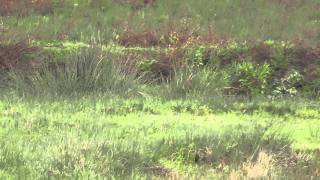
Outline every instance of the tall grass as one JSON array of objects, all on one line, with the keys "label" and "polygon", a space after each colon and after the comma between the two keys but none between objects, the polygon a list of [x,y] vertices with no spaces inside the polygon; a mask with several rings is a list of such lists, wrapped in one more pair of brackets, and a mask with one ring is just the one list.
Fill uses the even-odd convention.
[{"label": "tall grass", "polygon": [[189,98],[194,97],[192,98],[211,97],[216,97],[221,96],[223,92],[223,88],[228,85],[228,81],[226,76],[223,72],[217,71],[213,69],[208,68],[186,67],[181,68],[176,68],[172,73],[171,77],[167,79],[164,79],[160,85],[161,90],[159,96],[167,98]]},{"label": "tall grass", "polygon": [[39,70],[33,73],[29,73],[16,71],[11,72],[10,86],[15,91],[21,94],[30,94],[39,95],[43,94],[60,95],[87,94],[85,93],[116,93],[125,95],[126,94],[136,92],[138,83],[136,74],[129,74],[122,69],[117,61],[109,57],[98,48],[84,48],[77,54],[71,57],[64,62],[51,62],[50,65],[46,65]]}]

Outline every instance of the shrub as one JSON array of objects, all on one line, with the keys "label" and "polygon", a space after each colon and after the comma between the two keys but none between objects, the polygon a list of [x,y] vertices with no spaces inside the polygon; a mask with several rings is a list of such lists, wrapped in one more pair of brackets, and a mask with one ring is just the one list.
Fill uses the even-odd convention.
[{"label": "shrub", "polygon": [[286,95],[293,96],[297,94],[299,88],[301,89],[303,85],[303,77],[298,71],[294,70],[290,71],[289,71],[286,76],[283,77],[275,88],[272,93],[275,95]]},{"label": "shrub", "polygon": [[229,65],[235,63],[244,59],[248,58],[248,51],[250,50],[247,44],[246,43],[228,42],[228,43],[218,46],[216,58],[217,61],[216,64],[219,68],[224,68]]},{"label": "shrub", "polygon": [[265,64],[261,65],[255,64],[248,61],[245,61],[241,63],[236,63],[231,67],[230,74],[230,79],[231,87],[235,89],[238,95],[239,94],[246,95],[263,94],[267,93],[269,85],[268,82],[269,77],[271,73],[271,69],[269,65],[270,64]]}]

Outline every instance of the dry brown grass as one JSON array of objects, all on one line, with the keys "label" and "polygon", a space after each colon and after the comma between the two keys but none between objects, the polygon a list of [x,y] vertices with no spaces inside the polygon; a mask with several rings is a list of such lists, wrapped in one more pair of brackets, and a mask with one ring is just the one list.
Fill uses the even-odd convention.
[{"label": "dry brown grass", "polygon": [[124,30],[119,36],[118,40],[119,44],[126,47],[133,46],[141,46],[143,47],[156,46],[159,42],[158,34],[154,30],[146,29],[142,31],[136,31],[131,28],[127,25],[125,25]]},{"label": "dry brown grass", "polygon": [[275,164],[273,156],[272,156],[267,153],[263,151],[261,151],[258,156],[257,160],[254,162],[250,162],[244,163],[240,169],[238,170],[233,170],[230,174],[230,178],[231,180],[248,179],[260,179],[262,178],[267,179],[271,179],[271,175],[273,170],[275,170]]},{"label": "dry brown grass", "polygon": [[[295,152],[291,153],[287,153],[282,157],[278,155],[274,155],[266,153],[265,151],[261,151],[258,155],[257,160],[253,162],[247,162],[242,165],[239,169],[233,170],[230,174],[230,180],[251,179],[278,179],[282,174],[282,177],[293,177],[297,179],[316,179],[320,177],[320,160],[320,156],[319,151],[310,154]],[[306,175],[310,175],[307,177]]]},{"label": "dry brown grass", "polygon": [[4,46],[0,46],[0,69],[5,70],[17,69],[21,69],[25,70],[30,69],[37,65],[36,61],[32,61],[22,62],[24,59],[26,55],[36,53],[39,49],[35,47],[30,47],[25,41],[21,41],[21,42],[11,45]]},{"label": "dry brown grass", "polygon": [[271,60],[273,51],[271,46],[268,45],[264,43],[260,43],[252,47],[251,52],[253,60],[257,63],[261,63],[262,64]]},{"label": "dry brown grass", "polygon": [[116,3],[118,3],[124,5],[128,5],[132,7],[134,9],[139,9],[152,6],[155,4],[156,0],[112,0]]}]

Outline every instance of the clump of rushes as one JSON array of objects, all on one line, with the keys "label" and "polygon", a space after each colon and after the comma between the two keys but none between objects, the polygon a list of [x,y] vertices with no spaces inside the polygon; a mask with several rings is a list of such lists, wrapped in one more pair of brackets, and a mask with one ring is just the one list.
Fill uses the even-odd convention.
[{"label": "clump of rushes", "polygon": [[[126,94],[132,92],[137,89],[137,83],[136,76],[125,71],[120,66],[120,64],[116,63],[117,59],[110,59],[107,53],[105,53],[99,48],[91,47],[82,49],[79,53],[69,58],[64,62],[52,62],[48,63],[39,70],[31,74],[26,74],[23,72],[11,72],[11,87],[18,92],[25,94],[40,94],[67,95],[87,93],[97,92],[106,93],[115,93]],[[129,72],[133,74],[133,71]]]}]

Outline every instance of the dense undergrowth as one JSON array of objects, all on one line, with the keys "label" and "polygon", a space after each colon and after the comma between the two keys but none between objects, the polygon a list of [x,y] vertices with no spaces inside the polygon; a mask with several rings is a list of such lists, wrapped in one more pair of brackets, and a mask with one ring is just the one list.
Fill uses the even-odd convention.
[{"label": "dense undergrowth", "polygon": [[[125,88],[125,91],[137,90],[134,86],[140,84],[164,85],[169,93],[183,96],[189,93],[209,93],[213,90],[222,95],[233,95],[252,96],[261,94],[273,96],[293,96],[297,95],[312,96],[318,96],[320,79],[320,49],[283,42],[268,41],[252,45],[245,43],[238,43],[214,44],[209,46],[201,45],[196,45],[184,47],[151,49],[147,48],[121,48],[121,46],[107,46],[95,45],[91,47],[87,45],[68,44],[72,47],[56,46],[46,46],[36,56],[41,57],[43,61],[37,60],[27,60],[31,50],[35,52],[36,48],[24,47],[14,46],[1,49],[1,64],[3,71],[11,72],[11,78],[18,82],[15,84],[26,87],[15,87],[26,92],[42,92],[45,87],[59,94],[92,91],[106,91],[113,89]],[[14,51],[17,56],[9,56]],[[22,62],[23,57],[27,58]]]}]

